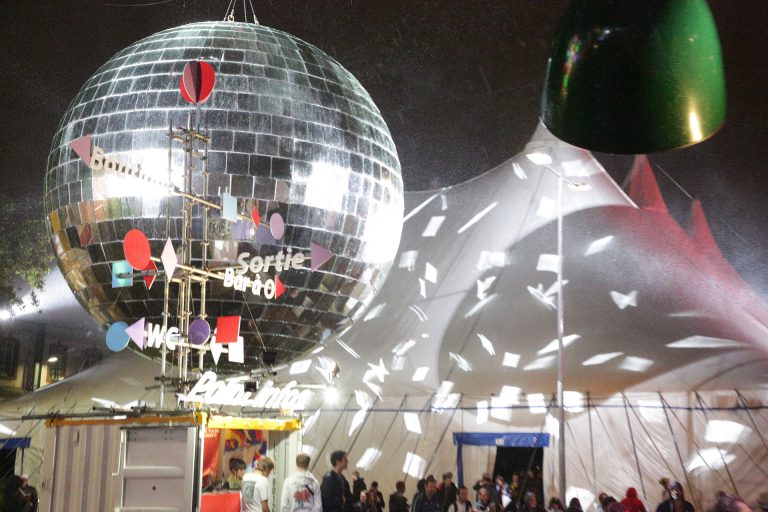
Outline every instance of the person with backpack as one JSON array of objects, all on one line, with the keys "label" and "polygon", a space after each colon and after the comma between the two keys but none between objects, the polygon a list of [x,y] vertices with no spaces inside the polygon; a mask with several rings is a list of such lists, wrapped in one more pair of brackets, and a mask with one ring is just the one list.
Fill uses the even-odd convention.
[{"label": "person with backpack", "polygon": [[396,492],[390,495],[389,500],[389,506],[390,512],[410,512],[410,506],[405,495],[405,481],[398,481],[396,484]]},{"label": "person with backpack", "polygon": [[474,512],[473,509],[472,504],[468,498],[469,497],[468,488],[462,485],[458,489],[457,497],[454,503],[448,505],[447,512]]}]

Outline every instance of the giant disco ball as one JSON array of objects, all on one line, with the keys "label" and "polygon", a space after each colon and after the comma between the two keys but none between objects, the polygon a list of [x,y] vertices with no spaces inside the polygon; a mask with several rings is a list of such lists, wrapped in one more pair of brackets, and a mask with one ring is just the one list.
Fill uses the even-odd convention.
[{"label": "giant disco ball", "polygon": [[[247,362],[253,365],[266,355],[283,363],[333,338],[352,324],[374,297],[387,274],[399,244],[403,211],[403,186],[396,149],[384,120],[367,92],[349,72],[322,51],[286,33],[266,27],[236,22],[207,22],[180,26],[152,35],[124,49],[102,66],[84,85],[67,110],[53,139],[45,185],[45,205],[50,235],[63,275],[80,302],[101,325],[147,317],[148,322],[162,323],[163,285],[160,279],[149,291],[138,276],[129,288],[111,288],[111,263],[125,258],[122,243],[126,232],[137,227],[149,237],[153,256],[160,256],[167,235],[179,249],[182,220],[181,198],[167,195],[163,188],[117,173],[91,170],[68,145],[73,141],[92,133],[94,144],[123,163],[141,165],[142,172],[161,179],[168,175],[169,124],[185,126],[198,120],[178,90],[185,63],[193,59],[209,62],[217,73],[215,91],[199,112],[199,125],[211,135],[207,191],[199,167],[192,178],[193,193],[214,200],[225,190],[238,198],[239,211],[248,214],[255,205],[264,220],[277,211],[285,220],[285,237],[277,242],[266,230],[246,221],[229,222],[210,213],[208,267],[237,265],[238,255],[263,256],[291,248],[309,254],[310,241],[330,250],[335,256],[318,270],[292,269],[279,274],[288,291],[276,301],[223,287],[220,281],[209,281],[205,313],[213,326],[218,315],[241,315]],[[193,264],[201,265],[204,210],[195,206],[192,220]],[[183,150],[175,143],[170,157],[173,183],[183,185]],[[202,309],[196,289],[193,306],[196,315]],[[169,307],[172,314],[178,310],[175,295]],[[168,207],[171,217],[169,234],[165,222]]]}]

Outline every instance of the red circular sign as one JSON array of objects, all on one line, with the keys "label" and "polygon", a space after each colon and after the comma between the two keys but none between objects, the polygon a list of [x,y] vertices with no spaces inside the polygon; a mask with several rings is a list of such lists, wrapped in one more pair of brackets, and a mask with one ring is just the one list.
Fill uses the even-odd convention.
[{"label": "red circular sign", "polygon": [[124,239],[124,250],[125,258],[134,269],[138,270],[142,270],[146,269],[150,262],[151,254],[149,242],[145,234],[141,231],[137,229],[133,229],[127,233]]},{"label": "red circular sign", "polygon": [[180,83],[181,94],[188,103],[199,104],[205,102],[210,96],[213,90],[215,83],[215,74],[212,66],[206,62],[200,61],[189,61],[185,66]]}]

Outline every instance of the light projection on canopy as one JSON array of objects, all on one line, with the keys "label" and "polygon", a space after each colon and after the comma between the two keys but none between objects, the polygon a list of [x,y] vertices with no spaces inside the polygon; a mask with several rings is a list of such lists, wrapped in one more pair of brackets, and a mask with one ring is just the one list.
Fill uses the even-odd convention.
[{"label": "light projection on canopy", "polygon": [[[536,217],[538,195],[556,197],[557,177],[528,160],[529,149],[473,181],[443,190],[408,194],[401,255],[408,253],[408,264],[394,268],[370,310],[371,318],[345,333],[344,341],[366,361],[377,362],[382,352],[393,353],[391,374],[382,385],[382,396],[431,392],[444,379],[456,383],[451,393],[469,393],[487,398],[498,391],[499,382],[519,384],[523,393],[549,396],[553,391],[555,321],[557,294],[554,219]],[[564,338],[568,389],[597,396],[663,377],[667,386],[691,385],[675,369],[713,355],[745,350],[744,360],[755,360],[753,350],[765,343],[768,309],[744,282],[718,269],[728,264],[712,251],[704,253],[668,213],[639,208],[636,195],[626,195],[589,153],[558,141],[540,127],[529,145],[546,149],[557,172],[561,161],[568,161],[592,189],[580,192],[563,187],[565,246],[566,334],[581,338]],[[423,299],[416,278],[424,275],[427,262],[437,271],[436,283],[427,282],[429,294]],[[460,236],[455,233],[473,216],[493,203],[497,205]],[[434,237],[421,236],[434,216],[445,217]],[[367,368],[364,364],[359,373],[339,376],[353,389]],[[473,205],[474,209],[452,208],[443,211],[440,196],[446,196],[448,205]],[[512,170],[516,162],[529,176],[523,181]],[[689,316],[672,315],[677,311],[697,311],[694,324]],[[471,364],[472,372],[461,371],[461,359]],[[711,343],[720,345],[704,352],[695,350]],[[590,367],[599,369],[601,378],[596,380]]]},{"label": "light projection on canopy", "polygon": [[372,447],[368,447],[355,465],[356,467],[364,470],[365,471],[370,471],[375,465],[381,457],[382,453],[379,449]]}]

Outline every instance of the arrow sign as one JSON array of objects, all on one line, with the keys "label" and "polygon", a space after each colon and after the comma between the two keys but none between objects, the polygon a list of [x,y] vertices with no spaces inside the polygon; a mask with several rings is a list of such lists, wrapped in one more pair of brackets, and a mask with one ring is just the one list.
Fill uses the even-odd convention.
[{"label": "arrow sign", "polygon": [[147,266],[144,270],[150,272],[142,277],[148,290],[151,288],[157,276],[157,267],[154,261],[150,260],[149,264]]},{"label": "arrow sign", "polygon": [[310,243],[311,261],[311,270],[315,270],[332,258],[333,253],[327,249],[313,242]]},{"label": "arrow sign", "polygon": [[275,299],[281,296],[285,291],[285,287],[281,280],[280,280],[278,276],[275,276]]},{"label": "arrow sign", "polygon": [[217,365],[221,354],[223,351],[223,345],[216,342],[216,336],[214,335],[209,345],[211,352],[211,354],[215,364]]},{"label": "arrow sign", "polygon": [[81,137],[69,143],[69,145],[74,152],[84,161],[87,166],[90,166],[91,158],[91,151],[92,135],[88,134]]},{"label": "arrow sign", "polygon": [[129,326],[125,330],[126,334],[133,340],[140,349],[144,351],[145,345],[144,333],[145,323],[145,318],[142,318]]}]

